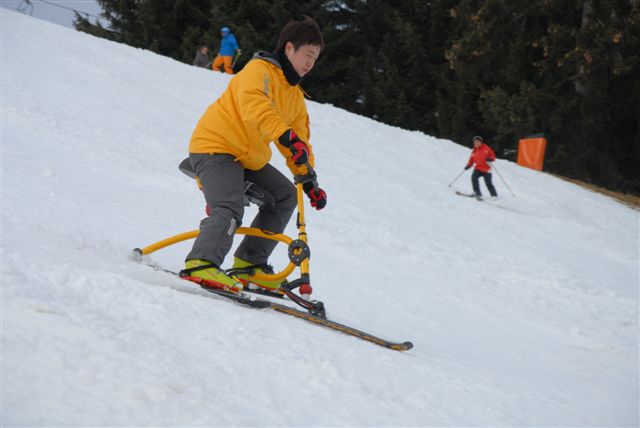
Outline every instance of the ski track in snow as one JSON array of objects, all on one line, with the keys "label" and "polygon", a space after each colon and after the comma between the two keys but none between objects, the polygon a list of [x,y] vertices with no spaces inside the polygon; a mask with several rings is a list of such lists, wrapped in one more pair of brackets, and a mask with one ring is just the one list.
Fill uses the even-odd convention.
[{"label": "ski track in snow", "polygon": [[[1,425],[6,426],[591,426],[638,426],[638,212],[568,182],[500,160],[495,163],[518,197],[512,197],[500,180],[494,180],[501,199],[481,202],[456,196],[447,185],[466,163],[471,147],[388,126],[325,104],[308,102],[319,181],[330,197],[325,211],[306,210],[312,257],[311,268],[315,297],[324,300],[331,318],[389,339],[413,341],[414,350],[398,353],[270,311],[250,310],[218,299],[178,279],[129,260],[131,250],[198,227],[205,203],[192,181],[177,171],[194,125],[206,107],[225,89],[229,76],[191,67],[146,51],[116,44],[0,8],[2,39],[2,145],[2,376]],[[188,241],[150,255],[150,260],[177,271],[190,247]],[[286,265],[286,250],[277,248],[272,261],[277,268]],[[452,188],[469,191],[470,174],[463,175]],[[272,163],[288,174],[276,150]],[[243,220],[249,225],[256,208],[249,207]],[[286,233],[296,236],[294,221]]]}]

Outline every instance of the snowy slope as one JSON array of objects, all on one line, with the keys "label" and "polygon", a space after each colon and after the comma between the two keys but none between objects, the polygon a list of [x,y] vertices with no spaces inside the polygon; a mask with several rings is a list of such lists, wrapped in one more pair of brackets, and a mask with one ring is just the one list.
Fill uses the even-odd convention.
[{"label": "snowy slope", "polygon": [[[188,138],[202,112],[224,89],[229,77],[23,16],[1,8],[2,349],[1,424],[5,426],[525,426],[638,426],[638,213],[607,198],[558,179],[499,160],[496,166],[518,197],[512,197],[496,175],[499,200],[489,204],[458,196],[446,185],[462,170],[470,148],[392,127],[325,105],[309,102],[319,181],[330,197],[323,212],[307,211],[314,295],[325,302],[330,317],[392,339],[413,341],[415,348],[407,353],[394,352],[272,312],[251,311],[213,298],[179,280],[129,261],[130,250],[197,227],[203,213],[203,200],[193,183],[176,169],[187,153]],[[153,260],[168,268],[180,270],[190,242],[152,253]],[[452,187],[469,191],[468,172]],[[286,261],[283,248],[271,260],[279,269]],[[277,151],[272,162],[286,172]],[[255,212],[252,206],[244,216],[247,225]]]}]

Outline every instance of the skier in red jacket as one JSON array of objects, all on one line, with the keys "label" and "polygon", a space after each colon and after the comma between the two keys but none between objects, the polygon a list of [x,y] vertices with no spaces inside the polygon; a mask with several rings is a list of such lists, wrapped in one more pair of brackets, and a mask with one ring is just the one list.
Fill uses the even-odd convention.
[{"label": "skier in red jacket", "polygon": [[473,136],[473,149],[465,170],[469,170],[475,163],[475,167],[472,176],[473,196],[480,197],[482,196],[480,191],[479,182],[479,178],[482,176],[490,193],[493,198],[497,198],[497,193],[492,183],[491,167],[488,163],[495,161],[496,157],[494,151],[486,144],[481,136]]}]

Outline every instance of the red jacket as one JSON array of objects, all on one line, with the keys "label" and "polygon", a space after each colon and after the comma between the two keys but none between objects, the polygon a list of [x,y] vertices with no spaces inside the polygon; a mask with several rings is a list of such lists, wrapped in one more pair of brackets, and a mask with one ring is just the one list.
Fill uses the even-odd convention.
[{"label": "red jacket", "polygon": [[475,168],[473,169],[483,172],[489,172],[491,168],[487,161],[495,161],[496,157],[492,149],[486,144],[482,143],[478,148],[473,148],[471,155],[467,164],[468,168],[475,164]]}]

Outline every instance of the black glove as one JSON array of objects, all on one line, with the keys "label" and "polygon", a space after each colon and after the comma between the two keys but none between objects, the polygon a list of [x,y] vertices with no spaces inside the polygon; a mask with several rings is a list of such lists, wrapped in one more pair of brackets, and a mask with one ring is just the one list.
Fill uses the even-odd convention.
[{"label": "black glove", "polygon": [[464,170],[467,170],[471,168],[471,167],[472,166],[468,165],[466,166],[465,166]]},{"label": "black glove", "polygon": [[301,140],[299,138],[293,130],[288,130],[278,138],[278,142],[283,146],[289,148],[292,154],[291,160],[297,165],[303,165],[309,161],[309,149],[308,145]]},{"label": "black glove", "polygon": [[326,206],[327,200],[327,196],[325,191],[318,186],[315,180],[311,182],[307,182],[303,184],[303,189],[306,194],[310,200],[311,206],[317,210],[321,210]]}]

